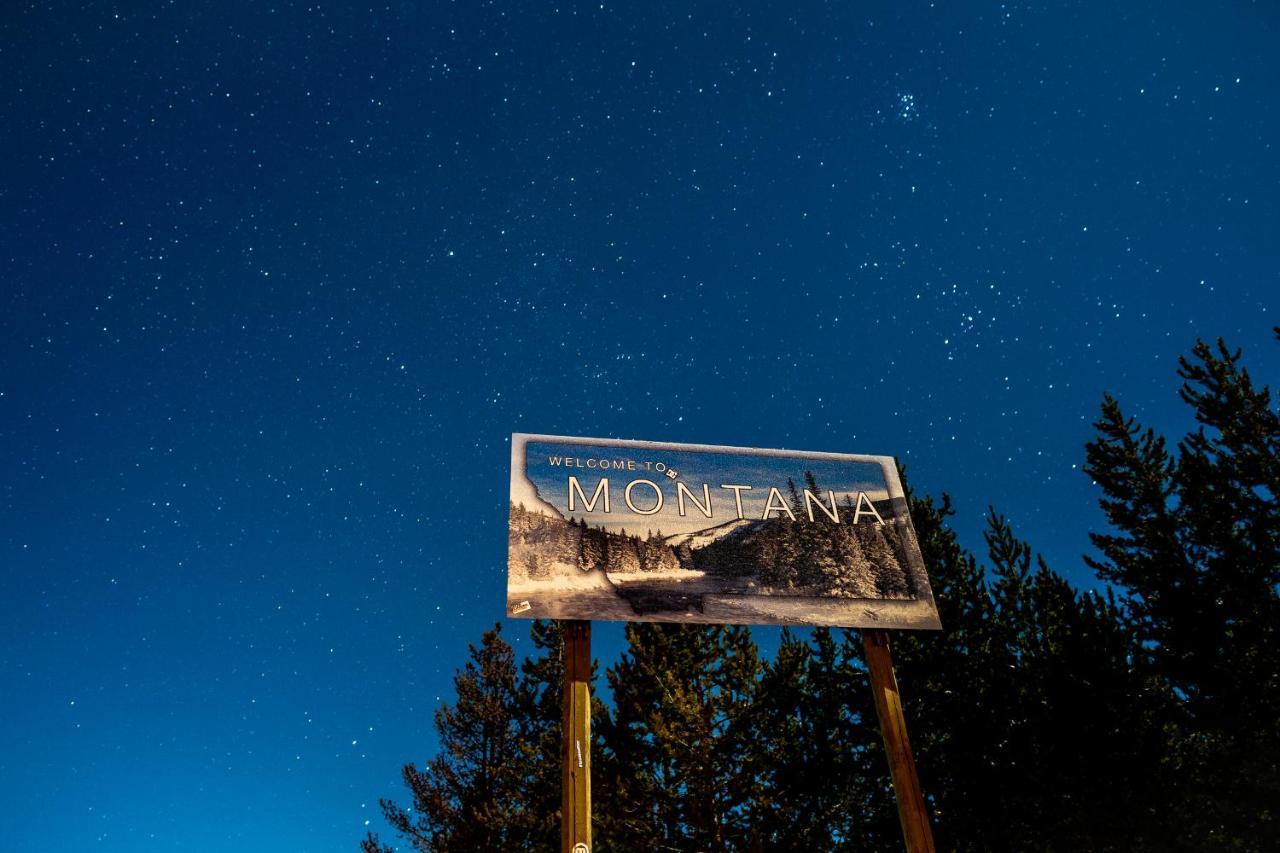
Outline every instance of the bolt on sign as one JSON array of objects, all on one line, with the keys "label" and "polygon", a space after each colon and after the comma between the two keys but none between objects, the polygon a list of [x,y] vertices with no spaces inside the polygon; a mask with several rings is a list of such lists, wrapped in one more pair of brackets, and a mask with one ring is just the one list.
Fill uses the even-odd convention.
[{"label": "bolt on sign", "polygon": [[517,434],[512,439],[508,572],[508,614],[555,619],[784,624],[888,628],[937,629],[941,626],[893,457]]}]

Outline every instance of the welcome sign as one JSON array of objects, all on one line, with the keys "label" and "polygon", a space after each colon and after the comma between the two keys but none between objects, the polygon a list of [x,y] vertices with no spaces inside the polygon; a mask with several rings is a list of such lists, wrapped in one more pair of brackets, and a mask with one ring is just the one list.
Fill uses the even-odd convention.
[{"label": "welcome sign", "polygon": [[563,619],[775,624],[938,629],[940,623],[893,457],[517,434],[512,439],[508,572],[508,614],[518,616]]}]

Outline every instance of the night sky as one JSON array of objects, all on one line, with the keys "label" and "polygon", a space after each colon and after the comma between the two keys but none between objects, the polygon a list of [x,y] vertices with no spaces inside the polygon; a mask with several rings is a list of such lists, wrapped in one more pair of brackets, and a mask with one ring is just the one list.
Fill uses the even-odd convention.
[{"label": "night sky", "polygon": [[[898,455],[915,489],[954,495],[963,541],[977,547],[988,502],[1079,586],[1095,583],[1080,559],[1100,521],[1082,450],[1105,389],[1148,424],[1178,434],[1192,426],[1176,394],[1175,359],[1199,336],[1229,338],[1263,382],[1280,376],[1270,327],[1280,321],[1278,105],[1280,15],[1271,3],[815,4],[453,4],[6,2],[0,18],[0,847],[7,851],[351,851],[367,828],[384,831],[376,798],[403,795],[398,766],[434,753],[431,717],[471,642],[503,615],[509,442],[512,431]],[[596,649],[606,660],[621,647],[617,625],[598,629]],[[509,621],[505,635],[527,651],[526,622]]]}]

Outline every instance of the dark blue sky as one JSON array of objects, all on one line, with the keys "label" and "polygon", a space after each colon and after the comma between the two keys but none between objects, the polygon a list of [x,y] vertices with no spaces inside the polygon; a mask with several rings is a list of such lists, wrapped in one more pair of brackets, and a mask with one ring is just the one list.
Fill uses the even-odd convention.
[{"label": "dark blue sky", "polygon": [[[0,19],[0,701],[0,847],[11,851],[352,850],[382,795],[400,795],[398,764],[432,754],[431,717],[470,641],[502,615],[509,433],[519,431],[898,455],[916,489],[954,494],[965,541],[976,545],[989,501],[1077,584],[1093,583],[1079,560],[1099,519],[1081,450],[1104,389],[1149,423],[1179,433],[1190,426],[1176,394],[1175,358],[1199,336],[1227,336],[1264,381],[1280,374],[1269,327],[1277,322],[1277,11],[1267,3],[819,4],[439,4],[7,3]],[[617,651],[617,628],[605,628],[596,648]]]}]

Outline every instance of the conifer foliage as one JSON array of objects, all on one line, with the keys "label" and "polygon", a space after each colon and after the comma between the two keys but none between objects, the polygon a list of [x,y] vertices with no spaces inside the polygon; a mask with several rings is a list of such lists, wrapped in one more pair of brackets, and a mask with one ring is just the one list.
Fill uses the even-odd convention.
[{"label": "conifer foliage", "polygon": [[700,627],[636,622],[627,626],[628,651],[607,674],[615,706],[601,722],[609,808],[602,811],[603,837],[627,841],[616,849],[745,849],[750,827],[750,807],[757,782],[742,772],[758,743],[751,716],[760,669],[758,652],[747,628],[739,626]]},{"label": "conifer foliage", "polygon": [[[1077,591],[1019,538],[1007,518],[990,509],[981,558],[963,549],[950,525],[951,501],[909,494],[911,513],[945,630],[893,635],[893,653],[938,848],[959,851],[1273,850],[1280,790],[1280,672],[1274,660],[1280,629],[1280,424],[1268,387],[1256,387],[1236,350],[1201,342],[1180,362],[1181,392],[1198,425],[1174,445],[1124,414],[1117,400],[1106,395],[1085,460],[1110,527],[1092,535],[1097,554],[1086,558],[1104,584],[1097,590]],[[902,844],[857,631],[784,631],[772,659],[765,660],[745,627],[631,624],[623,657],[605,671],[613,702],[593,710],[596,851],[888,850]],[[519,668],[497,628],[487,633],[455,680],[457,699],[436,714],[442,752],[422,769],[404,768],[413,809],[382,801],[387,820],[412,850],[558,850],[561,637],[554,623],[534,622],[534,655]],[[806,583],[838,576],[836,569],[787,551],[791,537],[764,538],[784,565],[804,566]],[[812,525],[804,554],[824,554],[852,545],[834,530]],[[579,528],[578,560],[602,560],[605,546]],[[881,575],[879,594],[910,594],[911,578]],[[372,834],[362,844],[366,853],[389,851]],[[880,541],[863,539],[857,548],[881,548]]]},{"label": "conifer foliage", "polygon": [[[516,685],[516,669],[512,647],[500,638],[500,626],[484,634],[480,647],[471,646],[471,659],[453,679],[458,701],[436,711],[435,726],[441,742],[441,753],[420,770],[412,763],[403,768],[403,779],[412,794],[413,807],[409,811],[388,800],[380,801],[385,817],[392,827],[418,851],[463,851],[516,849],[521,789],[518,703]],[[376,836],[371,835],[361,844],[365,853],[381,853],[389,849],[380,845]]]},{"label": "conifer foliage", "polygon": [[1179,363],[1182,399],[1192,408],[1198,425],[1171,452],[1163,438],[1124,415],[1118,402],[1107,396],[1097,426],[1099,437],[1087,445],[1087,471],[1103,490],[1102,507],[1113,530],[1091,537],[1102,557],[1089,560],[1101,577],[1122,589],[1128,622],[1141,642],[1137,660],[1142,671],[1173,691],[1170,795],[1181,804],[1170,815],[1183,838],[1201,838],[1206,846],[1225,847],[1224,840],[1275,836],[1280,798],[1280,671],[1275,657],[1280,630],[1280,421],[1268,387],[1257,388],[1237,352],[1219,340],[1213,347],[1201,340]]}]

